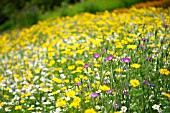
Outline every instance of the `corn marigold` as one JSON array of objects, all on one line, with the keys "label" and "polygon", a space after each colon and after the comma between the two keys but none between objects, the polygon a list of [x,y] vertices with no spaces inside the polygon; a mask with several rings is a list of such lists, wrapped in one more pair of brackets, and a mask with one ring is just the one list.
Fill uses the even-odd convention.
[{"label": "corn marigold", "polygon": [[134,87],[136,87],[140,84],[138,80],[134,79],[132,79],[131,81],[130,79],[130,84]]}]

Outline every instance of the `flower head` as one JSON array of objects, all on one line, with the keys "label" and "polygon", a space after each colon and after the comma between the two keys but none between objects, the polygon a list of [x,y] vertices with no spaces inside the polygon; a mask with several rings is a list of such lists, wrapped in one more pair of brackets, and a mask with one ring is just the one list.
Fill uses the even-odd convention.
[{"label": "flower head", "polygon": [[99,96],[99,94],[97,93],[93,93],[90,95],[94,98]]},{"label": "flower head", "polygon": [[100,54],[94,54],[94,58],[96,58],[100,57]]},{"label": "flower head", "polygon": [[125,96],[128,92],[127,91],[123,91],[123,93]]},{"label": "flower head", "polygon": [[155,110],[159,110],[160,105],[157,105],[155,104],[151,107]]},{"label": "flower head", "polygon": [[129,49],[132,49],[133,50],[137,48],[137,46],[135,45],[127,45],[128,50]]},{"label": "flower head", "polygon": [[154,88],[155,86],[155,84],[151,84],[151,87]]},{"label": "flower head", "polygon": [[126,106],[122,106],[121,108],[121,112],[123,112],[123,113],[127,111],[127,107]]},{"label": "flower head", "polygon": [[106,92],[109,94],[111,94],[113,91],[113,89],[111,89]]},{"label": "flower head", "polygon": [[85,110],[85,113],[96,113],[96,111],[92,108],[90,109]]},{"label": "flower head", "polygon": [[150,84],[150,81],[146,82],[148,81],[144,81],[143,84]]},{"label": "flower head", "polygon": [[106,60],[111,60],[115,57],[112,55],[111,55],[107,57]]},{"label": "flower head", "polygon": [[107,91],[111,89],[107,86],[105,85],[102,86],[100,86],[99,89],[103,91]]},{"label": "flower head", "polygon": [[130,84],[134,87],[136,87],[140,84],[138,80],[134,79],[132,79],[131,81],[130,79]]},{"label": "flower head", "polygon": [[84,68],[86,68],[90,67],[90,64],[86,64],[85,63]]},{"label": "flower head", "polygon": [[130,58],[123,58],[123,62],[127,63],[130,62]]},{"label": "flower head", "polygon": [[163,92],[162,95],[166,96],[166,97],[170,98],[170,94],[168,93]]},{"label": "flower head", "polygon": [[131,67],[136,68],[140,68],[140,64],[135,64],[137,63],[133,64],[132,63]]},{"label": "flower head", "polygon": [[142,38],[142,41],[146,41],[148,39],[146,38]]},{"label": "flower head", "polygon": [[104,54],[106,51],[105,47],[103,50]]},{"label": "flower head", "polygon": [[18,105],[19,106],[15,106],[15,110],[21,110],[22,108],[22,106]]},{"label": "flower head", "polygon": [[168,24],[164,24],[164,28],[168,28]]}]

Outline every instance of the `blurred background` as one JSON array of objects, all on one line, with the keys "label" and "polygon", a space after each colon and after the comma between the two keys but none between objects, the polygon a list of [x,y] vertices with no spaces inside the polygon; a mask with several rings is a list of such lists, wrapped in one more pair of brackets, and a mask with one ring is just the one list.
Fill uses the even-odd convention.
[{"label": "blurred background", "polygon": [[40,20],[53,19],[51,18],[67,16],[72,16],[78,13],[85,12],[87,12],[94,13],[106,10],[111,11],[117,8],[128,8],[134,4],[142,2],[150,1],[154,1],[152,0],[1,0],[0,5],[0,34],[4,31],[10,30],[16,28],[28,27],[36,23]]}]

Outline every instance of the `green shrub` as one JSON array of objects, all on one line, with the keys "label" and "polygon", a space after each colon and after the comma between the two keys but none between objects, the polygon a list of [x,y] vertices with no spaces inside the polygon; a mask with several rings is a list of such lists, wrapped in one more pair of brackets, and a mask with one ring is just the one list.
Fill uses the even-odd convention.
[{"label": "green shrub", "polygon": [[37,23],[38,19],[39,21],[39,16],[40,12],[38,7],[37,6],[33,6],[28,8],[23,9],[19,15],[13,17],[14,22],[16,25],[16,27],[23,27],[32,25],[36,23]]}]

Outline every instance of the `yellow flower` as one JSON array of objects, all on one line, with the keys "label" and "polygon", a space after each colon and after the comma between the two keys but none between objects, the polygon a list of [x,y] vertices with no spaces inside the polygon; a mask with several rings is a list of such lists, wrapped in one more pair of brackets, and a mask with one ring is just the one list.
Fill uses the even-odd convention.
[{"label": "yellow flower", "polygon": [[71,90],[73,91],[68,91],[66,94],[67,97],[71,97],[75,96],[75,91]]},{"label": "yellow flower", "polygon": [[100,86],[99,89],[105,91],[111,90],[110,89],[108,86],[104,85],[102,86]]},{"label": "yellow flower", "polygon": [[63,81],[66,83],[69,83],[69,79],[67,79]]},{"label": "yellow flower", "polygon": [[42,59],[44,60],[41,62],[46,63],[48,62],[48,59]]},{"label": "yellow flower", "polygon": [[51,79],[59,84],[62,83],[62,80],[57,78],[56,78]]},{"label": "yellow flower", "polygon": [[132,63],[131,67],[136,68],[140,68],[140,64],[135,64],[137,63],[133,64]]},{"label": "yellow flower", "polygon": [[137,46],[135,45],[127,45],[128,50],[129,49],[132,49],[133,50],[137,48]]},{"label": "yellow flower", "polygon": [[163,92],[162,95],[166,96],[166,97],[170,98],[170,94]]},{"label": "yellow flower", "polygon": [[26,101],[22,99],[22,100],[19,101],[22,103],[24,103]]},{"label": "yellow flower", "polygon": [[76,65],[82,65],[86,64],[82,61],[78,60],[77,62],[76,60]]},{"label": "yellow flower", "polygon": [[66,62],[67,61],[64,57],[61,61],[62,64]]},{"label": "yellow flower", "polygon": [[26,110],[30,111],[36,109],[31,107]]},{"label": "yellow flower", "polygon": [[138,80],[134,79],[132,79],[131,81],[130,79],[130,84],[134,87],[136,87],[140,84]]},{"label": "yellow flower", "polygon": [[120,44],[116,44],[116,48],[124,49],[122,48],[124,47]]},{"label": "yellow flower", "polygon": [[116,68],[115,71],[118,72],[123,72],[123,69],[119,68]]},{"label": "yellow flower", "polygon": [[85,113],[96,113],[96,111],[92,108],[90,109],[85,110]]},{"label": "yellow flower", "polygon": [[36,73],[40,73],[41,69],[40,68],[36,68],[35,71]]},{"label": "yellow flower", "polygon": [[76,67],[73,65],[69,66],[68,67],[69,70],[72,70]]},{"label": "yellow flower", "polygon": [[56,107],[64,107],[66,105],[66,101],[64,99],[60,98],[61,99],[58,99],[56,103]]},{"label": "yellow flower", "polygon": [[0,83],[2,81],[4,77],[2,76],[0,76]]},{"label": "yellow flower", "polygon": [[15,106],[15,110],[21,110],[22,108],[22,106],[18,105],[19,106]]},{"label": "yellow flower", "polygon": [[59,93],[57,91],[53,91],[52,94],[55,95]]},{"label": "yellow flower", "polygon": [[73,101],[73,102],[77,103],[81,102],[81,98],[77,97],[75,97]]},{"label": "yellow flower", "polygon": [[120,111],[116,111],[113,113],[122,113]]},{"label": "yellow flower", "polygon": [[70,105],[70,109],[72,107],[76,107],[74,108],[79,107],[79,103],[81,102],[81,98],[77,97],[75,97],[73,101]]},{"label": "yellow flower", "polygon": [[55,60],[51,60],[49,64],[47,65],[49,66],[53,66],[55,64]]},{"label": "yellow flower", "polygon": [[2,102],[0,102],[0,107],[4,106],[4,103]]},{"label": "yellow flower", "polygon": [[170,73],[167,69],[161,69],[159,70],[161,74],[169,75]]}]

